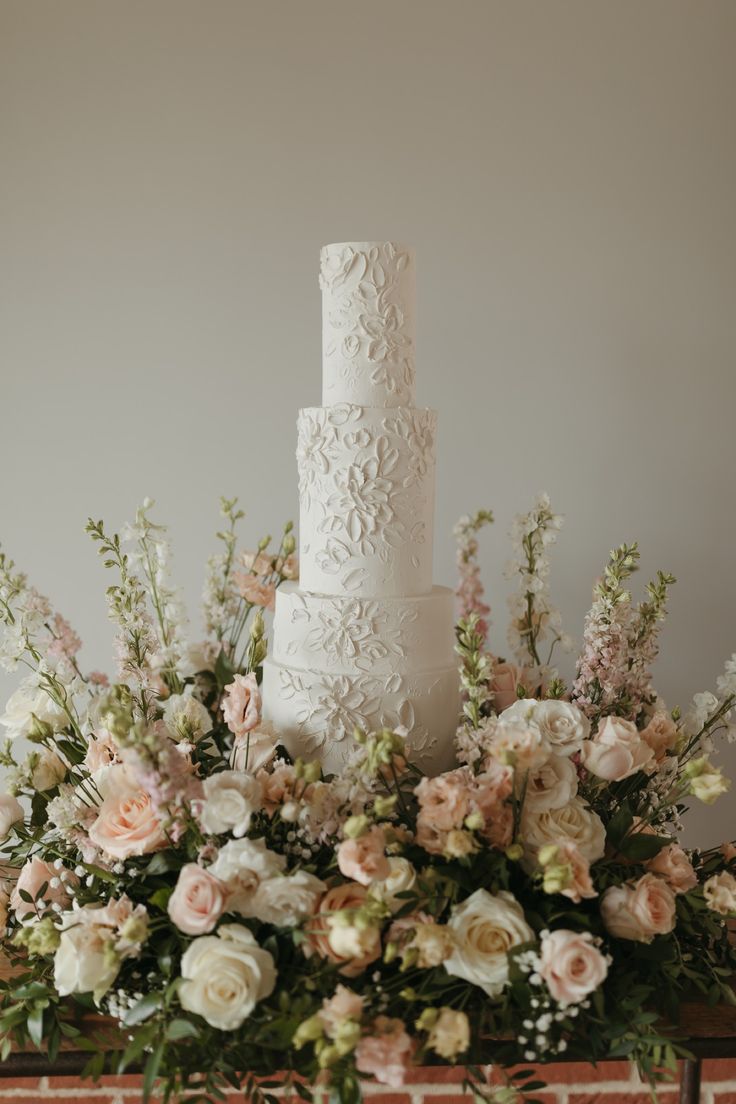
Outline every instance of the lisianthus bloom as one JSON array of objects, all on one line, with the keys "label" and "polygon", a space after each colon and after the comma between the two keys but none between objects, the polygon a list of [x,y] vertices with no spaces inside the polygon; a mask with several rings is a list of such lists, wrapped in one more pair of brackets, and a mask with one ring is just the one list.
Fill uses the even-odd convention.
[{"label": "lisianthus bloom", "polygon": [[236,737],[241,737],[256,727],[260,723],[262,700],[255,674],[251,673],[247,675],[235,675],[233,681],[225,688],[222,707],[224,720],[227,726]]},{"label": "lisianthus bloom", "polygon": [[373,1075],[379,1083],[398,1088],[403,1084],[407,1072],[411,1065],[415,1044],[406,1031],[402,1020],[380,1016],[373,1022],[372,1033],[363,1037],[359,1042],[355,1050],[356,1067],[360,1072]]},{"label": "lisianthus bloom", "polygon": [[731,916],[736,915],[736,879],[731,873],[724,871],[710,877],[704,884],[703,890],[706,903],[710,909],[724,916]]},{"label": "lisianthus bloom", "polygon": [[363,885],[369,885],[375,881],[382,881],[389,876],[391,869],[385,853],[386,839],[382,829],[374,824],[367,832],[355,839],[348,838],[341,842],[337,851],[338,867],[344,876]]},{"label": "lisianthus bloom", "polygon": [[[355,977],[380,956],[381,950],[380,928],[376,925],[363,925],[359,927],[349,922],[350,912],[359,910],[366,905],[367,891],[363,886],[353,881],[330,888],[321,899],[314,914],[305,926],[307,941],[305,948],[307,953],[315,952],[339,965],[339,972],[347,977]],[[335,922],[339,917],[347,922],[338,926]]]}]

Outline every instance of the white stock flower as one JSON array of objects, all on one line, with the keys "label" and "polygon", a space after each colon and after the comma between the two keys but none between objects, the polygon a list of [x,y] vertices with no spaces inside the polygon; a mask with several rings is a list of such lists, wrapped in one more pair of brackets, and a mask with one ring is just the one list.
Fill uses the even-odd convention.
[{"label": "white stock flower", "polygon": [[261,881],[246,904],[238,910],[243,916],[255,918],[278,927],[295,927],[302,923],[315,912],[320,897],[326,892],[327,886],[320,879],[304,870],[299,870],[290,875],[272,877]]},{"label": "white stock flower", "polygon": [[208,710],[200,701],[191,694],[176,694],[169,697],[164,704],[163,713],[163,719],[167,729],[175,739],[196,743],[212,729],[212,721]]},{"label": "white stock flower", "polygon": [[498,997],[508,983],[509,977],[508,953],[514,946],[534,940],[534,932],[526,921],[520,905],[513,894],[503,891],[493,895],[482,888],[454,908],[447,925],[452,932],[455,943],[452,953],[443,963],[447,972],[480,987],[492,998]]},{"label": "white stock flower", "polygon": [[599,816],[589,808],[581,797],[575,796],[562,808],[539,811],[524,806],[521,823],[521,840],[525,850],[524,867],[528,872],[536,868],[536,853],[548,844],[557,844],[561,841],[569,841],[575,844],[583,857],[591,864],[603,856],[605,849],[605,827]]},{"label": "white stock flower", "polygon": [[262,790],[259,782],[252,774],[236,771],[223,771],[205,779],[203,785],[203,796],[199,819],[201,826],[205,832],[212,834],[229,832],[238,839],[247,833],[253,814],[262,808]]},{"label": "white stock flower", "polygon": [[228,842],[221,848],[215,861],[209,868],[209,872],[227,885],[229,893],[227,908],[235,912],[248,908],[253,894],[261,882],[281,874],[286,864],[286,857],[267,848],[264,839],[241,839]]},{"label": "white stock flower", "polygon": [[201,1016],[212,1026],[224,1031],[232,1031],[238,1028],[252,1012],[257,1002],[270,995],[275,986],[277,974],[271,954],[261,947],[248,929],[238,924],[228,924],[220,927],[216,935],[207,935],[196,938],[187,949],[181,959],[181,974],[184,979],[178,991],[178,997],[183,1009]]},{"label": "white stock flower", "polygon": [[5,712],[0,718],[0,723],[8,729],[8,736],[12,739],[28,736],[34,724],[34,718],[49,725],[55,732],[63,727],[67,719],[63,710],[56,704],[45,690],[38,686],[34,679],[25,682],[11,695],[6,704]]}]

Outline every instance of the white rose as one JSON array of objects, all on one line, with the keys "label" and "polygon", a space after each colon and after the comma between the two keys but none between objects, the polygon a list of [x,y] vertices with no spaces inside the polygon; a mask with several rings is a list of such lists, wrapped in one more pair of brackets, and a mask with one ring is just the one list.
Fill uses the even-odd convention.
[{"label": "white rose", "polygon": [[179,1000],[183,1008],[202,1017],[212,1026],[224,1031],[236,1030],[252,1012],[257,1002],[271,994],[276,984],[276,971],[271,954],[259,945],[250,931],[242,925],[228,924],[220,927],[217,934],[198,937],[189,946],[181,959],[181,974],[184,979],[178,991]]},{"label": "white rose", "polygon": [[480,987],[492,998],[498,997],[508,983],[509,977],[508,953],[511,948],[534,939],[534,932],[527,923],[520,905],[512,894],[502,891],[494,895],[483,889],[479,889],[454,909],[447,926],[452,932],[455,943],[453,951],[443,964],[448,972]]},{"label": "white rose", "polygon": [[171,695],[166,701],[163,710],[163,719],[167,729],[175,739],[196,743],[213,728],[212,721],[208,709],[196,698],[190,694]]},{"label": "white rose", "polygon": [[24,820],[24,810],[17,798],[6,793],[0,794],[0,842],[4,842],[7,838],[13,825]]},{"label": "white rose", "polygon": [[536,770],[529,773],[527,777],[525,795],[525,807],[538,813],[546,810],[560,808],[568,804],[577,794],[578,784],[577,769],[569,758],[554,753],[546,763]]},{"label": "white rose", "polygon": [[413,865],[406,859],[402,857],[388,857],[390,872],[387,878],[371,883],[371,894],[381,899],[392,912],[396,912],[407,904],[407,899],[397,896],[414,888],[417,880],[417,874]]},{"label": "white rose", "polygon": [[605,849],[605,827],[599,816],[585,804],[582,798],[575,796],[565,807],[538,812],[525,806],[521,822],[521,839],[525,849],[524,868],[529,872],[536,868],[536,853],[544,846],[567,840],[575,844],[583,857],[591,864],[603,856]]},{"label": "white rose", "polygon": [[582,748],[582,762],[587,769],[597,777],[607,781],[620,781],[642,770],[650,770],[655,764],[655,755],[650,746],[643,740],[635,725],[631,722],[618,717],[608,716],[600,721],[594,738],[585,742]]},{"label": "white rose", "polygon": [[236,771],[224,771],[206,778],[203,784],[203,801],[199,817],[200,825],[206,833],[215,834],[229,832],[237,838],[242,837],[248,830],[252,816],[262,807],[262,789],[259,781],[252,774]]},{"label": "white rose", "polygon": [[73,912],[64,915],[62,919],[64,926],[54,958],[54,975],[55,987],[61,997],[74,993],[92,992],[97,1002],[113,983],[119,971],[120,959],[109,950],[112,933],[109,927],[83,922],[79,916]]},{"label": "white rose", "polygon": [[273,877],[260,882],[245,907],[238,910],[243,916],[252,917],[278,927],[295,927],[302,923],[315,912],[320,898],[326,892],[327,886],[320,879],[305,871],[299,870],[290,875]]},{"label": "white rose", "polygon": [[242,839],[230,841],[221,848],[215,861],[209,868],[209,872],[227,885],[229,894],[227,908],[234,911],[248,908],[252,896],[260,882],[280,875],[286,864],[286,857],[268,849],[263,839]]},{"label": "white rose", "polygon": [[533,715],[533,720],[556,754],[566,756],[572,755],[580,750],[583,742],[589,736],[590,724],[584,713],[576,706],[565,701],[550,699],[536,703]]},{"label": "white rose", "polygon": [[48,723],[55,732],[64,726],[67,719],[62,709],[55,704],[47,692],[33,683],[26,682],[19,687],[7,701],[5,713],[0,717],[0,721],[8,730],[8,736],[12,739],[27,736],[33,726],[35,718],[44,723]]},{"label": "white rose", "polygon": [[736,878],[727,871],[723,871],[706,879],[703,889],[705,901],[709,909],[725,916],[731,916],[736,914]]},{"label": "white rose", "polygon": [[36,790],[42,792],[50,790],[63,781],[67,773],[67,766],[55,752],[44,748],[40,752],[31,754],[31,768],[30,779],[33,786]]},{"label": "white rose", "polygon": [[246,770],[254,773],[268,765],[274,757],[279,738],[273,726],[267,722],[262,721],[254,728],[241,737],[235,737],[231,753],[230,764],[234,770]]}]

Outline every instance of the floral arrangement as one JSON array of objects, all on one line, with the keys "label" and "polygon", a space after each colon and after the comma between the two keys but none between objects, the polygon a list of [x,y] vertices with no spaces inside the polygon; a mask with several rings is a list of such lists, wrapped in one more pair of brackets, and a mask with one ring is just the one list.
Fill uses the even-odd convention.
[{"label": "floral arrangement", "polygon": [[324,777],[318,762],[292,761],[261,716],[260,673],[267,647],[265,619],[279,584],[298,573],[290,524],[276,549],[267,537],[251,553],[238,550],[236,500],[224,501],[220,551],[209,562],[204,597],[205,638],[192,644],[179,595],[170,582],[167,532],[151,520],[149,501],[121,536],[90,520],[88,531],[116,580],[106,595],[116,635],[117,682],[80,668],[78,635],[7,557],[0,555],[1,663],[26,674],[0,718],[8,737],[1,757],[10,791],[0,797],[0,838],[4,839],[0,915],[13,974],[0,988],[1,1055],[29,1042],[55,1056],[64,1040],[89,1053],[86,1075],[144,1066],[144,1098],[211,1100],[232,1084],[269,1103],[277,1086],[310,1101],[314,1086],[327,1081],[343,1104],[357,1101],[365,1077],[398,1087],[413,1063],[461,1062],[476,1098],[508,1104],[544,1086],[529,1068],[491,1088],[480,1064],[544,1063],[564,1053],[588,1060],[629,1055],[652,1083],[671,1074],[687,1043],[675,1033],[680,1000],[690,990],[711,1002],[734,1000],[729,981],[736,968],[727,922],[736,912],[736,847],[687,852],[677,840],[687,801],[713,802],[728,786],[710,758],[716,733],[735,734],[736,655],[729,660],[715,692],[698,693],[688,713],[668,709],[651,686],[651,671],[672,577],[659,573],[637,605],[628,587],[639,556],[635,544],[616,549],[596,587],[574,673],[567,684],[552,664],[556,648],[572,649],[549,592],[549,553],[562,523],[544,496],[514,523],[508,662],[488,649],[490,619],[477,562],[479,531],[493,519],[486,510],[457,524],[461,619],[456,634],[463,705],[457,733],[457,769],[424,778],[411,762],[405,731],[355,732],[356,759],[341,777]]}]

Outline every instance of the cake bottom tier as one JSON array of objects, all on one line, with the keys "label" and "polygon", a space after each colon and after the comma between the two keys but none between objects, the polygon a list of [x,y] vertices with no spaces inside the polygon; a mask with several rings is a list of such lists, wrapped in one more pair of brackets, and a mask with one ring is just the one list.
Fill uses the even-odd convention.
[{"label": "cake bottom tier", "polygon": [[459,680],[456,666],[405,674],[376,675],[368,673],[349,674],[284,666],[269,657],[264,663],[263,692],[264,717],[273,724],[282,742],[293,756],[320,760],[326,773],[338,772],[351,761],[357,751],[353,736],[355,726],[371,732],[384,726],[393,729],[403,725],[408,731],[407,743],[413,761],[428,774],[439,774],[455,763],[454,738],[459,718]]}]

